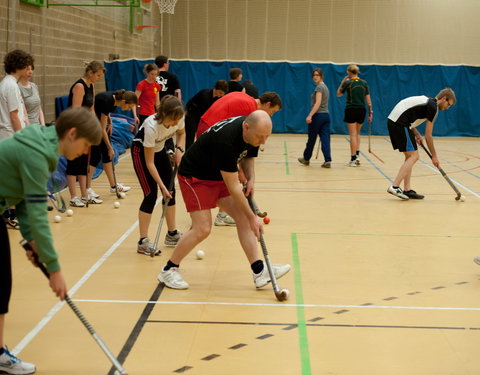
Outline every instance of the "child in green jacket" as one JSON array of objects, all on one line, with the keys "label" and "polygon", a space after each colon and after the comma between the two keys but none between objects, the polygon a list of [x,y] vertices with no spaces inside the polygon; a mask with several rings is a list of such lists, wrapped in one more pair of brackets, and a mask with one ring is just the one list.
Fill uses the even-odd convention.
[{"label": "child in green jacket", "polygon": [[[66,284],[61,272],[57,254],[54,248],[47,215],[47,193],[46,188],[49,175],[56,170],[59,155],[63,155],[70,160],[87,153],[90,145],[99,144],[102,136],[100,124],[94,114],[82,107],[65,110],[58,118],[55,126],[46,127],[38,125],[31,125],[17,132],[12,136],[0,141],[0,214],[11,206],[16,206],[21,233],[50,273],[49,284],[54,293],[63,300],[67,292]],[[3,340],[5,314],[8,312],[12,283],[10,248],[7,230],[4,221],[0,219],[0,371],[9,374],[30,374],[35,372],[35,365],[22,361],[7,350]],[[28,258],[35,264],[32,252],[27,252]]]}]

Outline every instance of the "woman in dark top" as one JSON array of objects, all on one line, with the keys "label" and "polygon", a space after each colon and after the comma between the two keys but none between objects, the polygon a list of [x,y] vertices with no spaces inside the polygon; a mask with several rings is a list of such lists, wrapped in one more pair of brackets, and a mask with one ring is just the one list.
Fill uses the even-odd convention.
[{"label": "woman in dark top", "polygon": [[137,97],[134,92],[122,89],[115,91],[108,91],[100,93],[95,96],[94,107],[96,115],[100,122],[102,129],[102,140],[99,146],[91,146],[90,167],[88,172],[87,187],[87,192],[90,197],[98,199],[99,195],[91,188],[92,177],[98,164],[101,160],[110,185],[110,193],[123,192],[129,191],[130,187],[121,184],[117,182],[116,187],[112,163],[115,153],[110,140],[112,134],[113,128],[112,120],[109,114],[115,111],[115,107],[119,107],[125,111],[131,110],[137,106]]},{"label": "woman in dark top", "polygon": [[[68,103],[70,107],[78,107],[83,106],[94,112],[94,101],[95,93],[94,84],[100,80],[105,71],[103,65],[97,61],[92,61],[86,66],[84,76],[75,82],[70,89]],[[68,162],[66,171],[68,188],[71,196],[70,205],[76,207],[84,207],[86,202],[91,203],[102,203],[102,201],[88,196],[86,182],[87,184],[88,155],[82,155],[80,157]],[[79,184],[82,198],[80,199],[76,194],[76,182],[78,176]]]}]

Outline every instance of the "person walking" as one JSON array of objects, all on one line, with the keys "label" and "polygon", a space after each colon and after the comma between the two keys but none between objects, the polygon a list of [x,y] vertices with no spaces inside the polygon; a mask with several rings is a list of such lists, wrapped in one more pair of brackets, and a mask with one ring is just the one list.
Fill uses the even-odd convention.
[{"label": "person walking", "polygon": [[331,160],[332,162],[330,144],[330,118],[328,110],[329,91],[323,80],[323,69],[317,68],[312,71],[312,79],[316,86],[311,98],[311,110],[306,118],[306,122],[308,125],[308,137],[306,146],[302,157],[297,160],[302,164],[308,166],[313,152],[317,136],[318,135],[324,159],[322,166],[324,168],[331,168]]},{"label": "person walking", "polygon": [[360,165],[360,161],[359,157],[360,151],[360,131],[366,116],[366,105],[368,108],[368,121],[371,122],[373,117],[372,103],[368,86],[366,81],[362,79],[358,76],[360,71],[357,65],[350,65],[347,69],[347,74],[341,82],[337,90],[337,96],[341,96],[346,92],[347,96],[344,120],[347,124],[350,137],[350,148],[351,160],[346,164],[352,167],[356,167]]}]

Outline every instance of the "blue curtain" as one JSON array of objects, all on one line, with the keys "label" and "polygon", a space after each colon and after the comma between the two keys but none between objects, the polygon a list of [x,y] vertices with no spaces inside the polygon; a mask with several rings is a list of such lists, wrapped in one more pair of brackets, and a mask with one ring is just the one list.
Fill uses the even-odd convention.
[{"label": "blue curtain", "polygon": [[[346,74],[347,65],[300,63],[278,62],[239,62],[189,61],[171,60],[169,69],[179,77],[182,91],[183,101],[187,101],[201,89],[212,87],[218,79],[228,80],[230,67],[240,67],[243,71],[243,79],[250,79],[258,88],[260,93],[267,91],[275,91],[281,96],[284,108],[273,116],[274,133],[306,133],[307,129],[305,119],[310,109],[310,96],[315,88],[310,75],[314,68],[319,67],[324,70],[325,82],[330,91],[329,109],[332,121],[332,133],[337,134],[346,134],[347,130],[343,120],[345,98],[336,96],[337,87]],[[360,65],[360,77],[368,82],[373,103],[374,115],[371,134],[380,135],[387,135],[386,118],[397,102],[406,97],[416,95],[435,96],[442,88],[451,87],[456,92],[458,104],[439,115],[434,130],[434,136],[480,136],[480,119],[475,112],[480,106],[480,99],[474,92],[480,92],[480,67],[459,66],[395,65],[390,66],[376,65]],[[123,89],[134,90],[137,83],[144,79],[143,65],[154,60],[133,60],[105,62],[107,87],[110,90]],[[367,132],[367,126],[363,126],[362,132]]]}]

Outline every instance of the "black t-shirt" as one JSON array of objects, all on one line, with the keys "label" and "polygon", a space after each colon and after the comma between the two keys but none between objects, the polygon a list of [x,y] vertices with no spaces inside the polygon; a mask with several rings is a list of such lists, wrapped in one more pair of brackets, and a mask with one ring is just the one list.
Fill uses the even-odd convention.
[{"label": "black t-shirt", "polygon": [[243,129],[242,125],[246,117],[240,116],[220,121],[208,129],[186,152],[182,159],[178,173],[186,177],[193,177],[203,180],[221,181],[223,179],[220,171],[229,172],[238,172],[237,164],[245,157],[256,157],[258,154],[258,148],[247,144],[243,139]]},{"label": "black t-shirt", "polygon": [[97,118],[101,120],[101,114],[108,115],[115,110],[115,106],[114,91],[107,91],[98,94],[95,96],[95,100],[94,107]]},{"label": "black t-shirt", "polygon": [[243,91],[244,87],[237,81],[229,81],[228,84],[228,90],[229,94],[230,92],[239,91]]},{"label": "black t-shirt", "polygon": [[250,80],[246,80],[243,82],[243,86],[245,89],[247,94],[251,96],[255,99],[258,99],[259,97],[258,89]]},{"label": "black t-shirt", "polygon": [[187,102],[186,108],[189,115],[192,115],[200,119],[200,118],[210,107],[219,97],[213,97],[213,89],[204,89],[200,91]]},{"label": "black t-shirt", "polygon": [[84,94],[81,105],[90,109],[94,103],[94,96],[93,94],[94,90],[94,86],[92,82],[89,87],[87,85],[83,79],[79,79],[72,85],[69,92],[68,105],[70,107],[72,106],[73,96],[73,90],[74,86],[78,83],[82,84],[84,87]]},{"label": "black t-shirt", "polygon": [[180,89],[180,83],[176,75],[167,71],[161,71],[160,70],[158,78],[157,76],[157,81],[162,87],[162,89],[159,93],[160,97],[160,100],[163,96],[167,95],[171,95],[175,96],[175,91],[179,89]]}]

